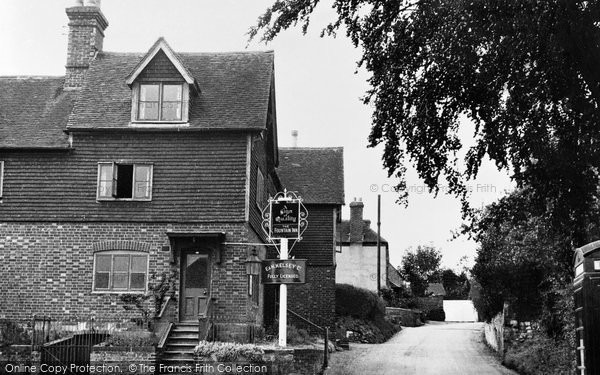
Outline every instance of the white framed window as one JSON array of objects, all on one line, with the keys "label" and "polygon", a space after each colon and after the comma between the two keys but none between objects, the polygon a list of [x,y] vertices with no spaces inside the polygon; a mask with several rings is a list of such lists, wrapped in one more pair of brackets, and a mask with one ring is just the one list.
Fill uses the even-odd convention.
[{"label": "white framed window", "polygon": [[143,292],[147,290],[148,270],[148,254],[142,252],[130,251],[103,251],[94,254],[93,278],[93,292]]},{"label": "white framed window", "polygon": [[0,200],[3,196],[3,191],[4,173],[4,161],[0,161]]},{"label": "white framed window", "polygon": [[183,83],[163,82],[144,82],[140,83],[136,83],[133,88],[132,115],[132,122],[149,123],[176,123],[187,122],[188,118],[188,113],[189,89],[188,85]]},{"label": "white framed window", "polygon": [[256,195],[255,199],[257,207],[262,210],[262,206],[264,199],[264,188],[265,183],[264,176],[260,168],[257,168],[256,189]]},{"label": "white framed window", "polygon": [[97,200],[113,200],[117,199],[150,201],[152,197],[153,164],[129,163],[101,162],[98,165]]}]

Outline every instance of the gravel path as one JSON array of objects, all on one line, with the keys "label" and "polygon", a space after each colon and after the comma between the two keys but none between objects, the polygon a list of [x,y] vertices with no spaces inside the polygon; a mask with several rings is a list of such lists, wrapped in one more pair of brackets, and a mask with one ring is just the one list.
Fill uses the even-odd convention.
[{"label": "gravel path", "polygon": [[326,375],[397,375],[401,374],[436,375],[440,374],[447,375],[515,375],[517,374],[503,367],[484,344],[482,335],[483,323],[430,323],[424,326],[412,328],[405,328],[385,344],[350,344],[351,351],[337,352],[331,358],[330,367]]}]

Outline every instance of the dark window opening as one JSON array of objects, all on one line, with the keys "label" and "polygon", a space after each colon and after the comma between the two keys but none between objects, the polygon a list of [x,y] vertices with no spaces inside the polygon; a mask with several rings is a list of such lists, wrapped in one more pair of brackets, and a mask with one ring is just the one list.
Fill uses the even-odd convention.
[{"label": "dark window opening", "polygon": [[116,167],[116,182],[115,180],[116,191],[115,198],[132,198],[133,179],[133,175],[134,165],[127,165],[121,164]]}]

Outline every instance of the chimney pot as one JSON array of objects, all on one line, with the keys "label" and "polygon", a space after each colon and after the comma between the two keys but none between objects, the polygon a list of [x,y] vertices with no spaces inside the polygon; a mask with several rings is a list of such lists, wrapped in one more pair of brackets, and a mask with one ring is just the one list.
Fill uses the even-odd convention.
[{"label": "chimney pot", "polygon": [[293,130],[291,131],[292,139],[292,143],[294,148],[298,147],[298,130]]}]

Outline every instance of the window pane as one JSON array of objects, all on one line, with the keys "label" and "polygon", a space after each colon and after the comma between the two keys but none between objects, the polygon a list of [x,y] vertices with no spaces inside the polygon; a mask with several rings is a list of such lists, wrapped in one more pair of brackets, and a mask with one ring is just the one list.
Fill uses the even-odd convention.
[{"label": "window pane", "polygon": [[107,273],[96,273],[95,278],[95,289],[108,289],[109,285],[109,274]]},{"label": "window pane", "polygon": [[114,258],[114,263],[113,268],[114,272],[129,272],[129,259],[130,259],[129,255],[115,255]]},{"label": "window pane", "polygon": [[179,85],[164,85],[163,88],[163,101],[181,101],[182,97],[182,85],[178,84]]},{"label": "window pane", "polygon": [[130,288],[133,289],[145,289],[145,279],[146,277],[145,273],[132,273],[131,276],[131,284]]},{"label": "window pane", "polygon": [[150,168],[152,168],[148,165],[136,165],[135,168],[135,180],[136,182],[149,181],[150,179]]},{"label": "window pane", "polygon": [[207,257],[195,254],[187,254],[186,260],[185,281],[185,288],[206,288],[208,285],[208,261]]},{"label": "window pane", "polygon": [[99,164],[99,180],[98,193],[98,197],[112,197],[112,188],[113,184],[112,175],[112,164]]},{"label": "window pane", "polygon": [[128,274],[126,273],[115,273],[113,276],[113,289],[127,289],[128,287]]},{"label": "window pane", "polygon": [[96,272],[100,272],[102,271],[106,272],[110,272],[111,264],[110,265],[111,260],[111,256],[109,255],[96,255]]},{"label": "window pane", "polygon": [[159,102],[140,102],[139,105],[139,114],[138,119],[141,120],[158,120],[158,116]]},{"label": "window pane", "polygon": [[132,265],[131,270],[132,272],[145,273],[147,268],[147,257],[145,256],[132,256]]},{"label": "window pane", "polygon": [[163,102],[162,111],[162,120],[166,121],[181,120],[181,106],[182,108],[181,102]]},{"label": "window pane", "polygon": [[153,101],[158,102],[159,100],[159,85],[157,84],[153,84],[151,85],[147,84],[143,84],[141,85],[140,86],[140,101]]}]

